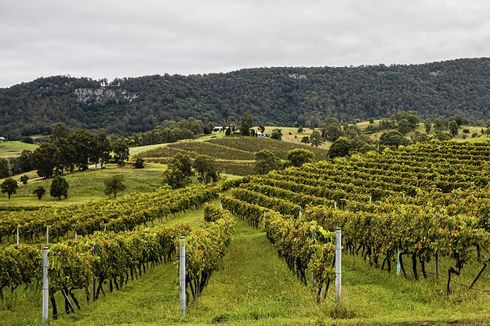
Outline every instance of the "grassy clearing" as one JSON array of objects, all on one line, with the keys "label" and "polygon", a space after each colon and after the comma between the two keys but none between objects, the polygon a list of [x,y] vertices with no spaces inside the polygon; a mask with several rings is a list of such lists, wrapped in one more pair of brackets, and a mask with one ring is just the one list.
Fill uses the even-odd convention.
[{"label": "grassy clearing", "polygon": [[[271,133],[273,129],[281,129],[283,135],[281,140],[293,143],[299,145],[305,145],[305,144],[301,142],[302,137],[307,136],[309,137],[312,133],[314,129],[304,127],[302,132],[300,134],[297,127],[285,127],[269,126],[265,126],[266,130],[265,133]],[[328,141],[324,141],[318,148],[328,150],[332,143]],[[311,145],[307,145],[307,146],[311,147]]]},{"label": "grassy clearing", "polygon": [[4,142],[0,142],[0,158],[7,158],[20,156],[20,155],[23,150],[31,150],[31,151],[35,150],[38,146],[33,144],[30,144],[19,141],[8,141]]},{"label": "grassy clearing", "polygon": [[[20,185],[16,194],[12,196],[10,202],[5,195],[0,196],[0,206],[44,206],[67,205],[85,202],[92,200],[107,198],[104,192],[104,180],[115,175],[123,175],[127,189],[121,194],[127,194],[137,192],[150,192],[163,185],[163,174],[166,169],[165,165],[154,163],[150,163],[143,169],[136,169],[128,164],[126,167],[121,168],[111,164],[102,169],[92,170],[70,174],[65,176],[70,186],[68,199],[59,201],[55,198],[49,196],[49,189],[51,184],[51,180],[36,180],[25,185]],[[41,201],[31,192],[39,186],[43,186],[48,192]],[[18,176],[14,177],[18,180]]]}]

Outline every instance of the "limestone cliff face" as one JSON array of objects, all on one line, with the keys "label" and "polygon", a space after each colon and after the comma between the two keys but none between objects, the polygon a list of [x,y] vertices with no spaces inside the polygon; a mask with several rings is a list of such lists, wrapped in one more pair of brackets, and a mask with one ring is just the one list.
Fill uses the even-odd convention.
[{"label": "limestone cliff face", "polygon": [[79,88],[75,89],[74,92],[79,102],[85,102],[83,103],[91,102],[100,103],[104,102],[108,100],[115,100],[117,103],[121,100],[125,100],[131,102],[139,96],[133,93],[128,92],[125,90],[116,90],[104,87],[97,88],[99,89]]}]

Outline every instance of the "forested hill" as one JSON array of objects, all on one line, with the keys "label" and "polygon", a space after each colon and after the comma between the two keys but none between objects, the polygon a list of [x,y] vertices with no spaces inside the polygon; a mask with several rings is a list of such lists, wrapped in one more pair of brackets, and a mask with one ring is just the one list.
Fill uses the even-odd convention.
[{"label": "forested hill", "polygon": [[334,116],[344,121],[388,116],[399,110],[415,110],[425,117],[451,116],[460,112],[470,118],[481,119],[490,118],[490,58],[463,59],[417,65],[371,66],[328,68],[269,68],[245,69],[233,72],[190,76],[170,75],[117,79],[110,83],[105,80],[59,76],[39,79],[0,90],[0,135],[36,134],[58,122],[65,122],[71,127],[81,127],[125,134],[152,129],[155,125],[164,120],[194,117],[219,124],[228,117],[240,117],[243,112],[251,112],[256,123],[291,125],[313,125],[327,116]]}]

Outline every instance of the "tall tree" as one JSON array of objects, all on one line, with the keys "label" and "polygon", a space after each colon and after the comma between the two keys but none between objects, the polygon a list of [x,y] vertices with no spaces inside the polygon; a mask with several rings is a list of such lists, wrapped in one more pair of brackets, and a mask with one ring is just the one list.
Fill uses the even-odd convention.
[{"label": "tall tree", "polygon": [[113,196],[114,200],[116,197],[118,192],[122,192],[126,189],[126,185],[124,183],[124,177],[121,175],[115,175],[111,177],[105,180],[104,179],[105,190],[105,194],[109,196]]},{"label": "tall tree", "polygon": [[62,197],[67,198],[68,196],[69,185],[65,178],[64,178],[60,176],[55,176],[52,180],[51,186],[50,189],[50,195],[53,197],[57,197],[60,201]]},{"label": "tall tree", "polygon": [[253,122],[251,114],[248,112],[247,112],[242,115],[240,123],[240,134],[243,136],[250,136],[250,129],[252,128],[253,124]]},{"label": "tall tree", "polygon": [[458,124],[455,120],[451,120],[449,123],[449,130],[451,134],[453,137],[457,135],[458,134],[458,130],[459,128]]},{"label": "tall tree", "polygon": [[200,155],[196,157],[196,158],[193,164],[194,169],[197,171],[199,180],[204,183],[215,182],[219,180],[219,174],[216,167],[215,161],[212,157],[205,155]]},{"label": "tall tree", "polygon": [[333,141],[337,140],[343,133],[342,127],[340,123],[337,119],[333,118],[328,118],[325,122],[325,124],[323,130],[323,136],[326,140]]},{"label": "tall tree", "polygon": [[114,160],[118,165],[119,166],[124,166],[125,162],[129,159],[129,148],[127,143],[125,139],[119,138],[118,138],[113,142],[112,146],[114,154]]},{"label": "tall tree", "polygon": [[331,158],[348,156],[352,147],[352,146],[351,142],[347,139],[342,137],[333,142],[329,149],[328,156]]},{"label": "tall tree", "polygon": [[255,153],[256,162],[255,165],[256,172],[260,174],[265,174],[273,170],[275,170],[281,168],[281,164],[280,160],[276,157],[274,153],[268,150],[261,150]]},{"label": "tall tree", "polygon": [[45,142],[40,145],[34,152],[32,156],[32,161],[33,165],[37,170],[37,174],[41,177],[48,178],[52,176],[54,169],[58,166],[61,159],[61,153],[58,147],[54,144],[50,142]]},{"label": "tall tree", "polygon": [[7,193],[8,197],[9,201],[10,199],[12,194],[16,194],[16,191],[18,187],[17,181],[11,178],[7,178],[0,184],[0,188],[2,193]]},{"label": "tall tree", "polygon": [[312,134],[310,135],[309,140],[312,145],[313,146],[318,147],[322,142],[322,138],[320,132],[317,130],[313,130]]}]

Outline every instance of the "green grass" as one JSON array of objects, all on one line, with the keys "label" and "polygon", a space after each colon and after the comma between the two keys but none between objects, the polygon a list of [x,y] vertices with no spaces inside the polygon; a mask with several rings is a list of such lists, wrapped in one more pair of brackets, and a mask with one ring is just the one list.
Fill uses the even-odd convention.
[{"label": "green grass", "polygon": [[[299,145],[306,145],[301,142],[302,137],[307,136],[309,137],[312,133],[314,129],[304,127],[302,132],[300,134],[297,127],[285,127],[269,126],[265,126],[265,133],[271,133],[273,129],[281,129],[282,133],[282,141],[290,142]],[[328,141],[324,141],[318,148],[328,150],[332,143],[332,142]],[[256,132],[259,129],[255,128]]]},{"label": "green grass", "polygon": [[[58,199],[49,196],[49,188],[51,184],[51,180],[37,180],[30,182],[26,185],[21,184],[17,190],[17,194],[14,194],[9,201],[6,195],[0,196],[0,207],[9,206],[24,206],[67,205],[100,199],[107,198],[104,192],[104,180],[115,175],[123,175],[125,184],[128,188],[121,194],[127,194],[137,192],[147,192],[152,191],[163,185],[163,174],[166,169],[165,165],[154,163],[150,163],[143,169],[136,169],[130,165],[120,168],[115,165],[110,164],[103,169],[91,170],[70,174],[65,176],[70,186],[68,199],[59,201]],[[31,192],[39,186],[43,186],[48,191],[41,201]],[[14,178],[19,180],[19,175]]]},{"label": "green grass", "polygon": [[24,150],[29,150],[33,151],[39,146],[32,144],[30,144],[19,141],[7,141],[5,142],[0,142],[0,158],[7,158],[20,156],[21,152]]}]

